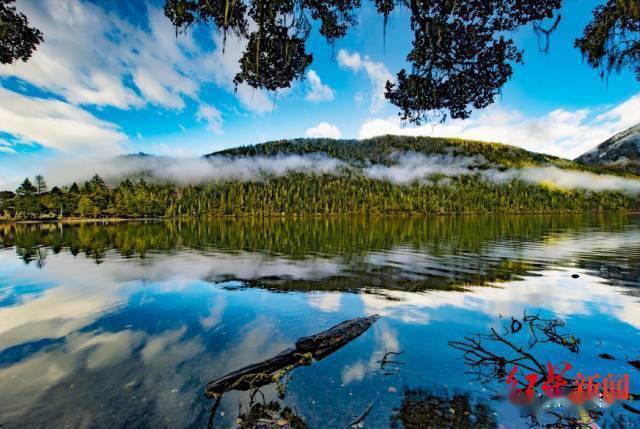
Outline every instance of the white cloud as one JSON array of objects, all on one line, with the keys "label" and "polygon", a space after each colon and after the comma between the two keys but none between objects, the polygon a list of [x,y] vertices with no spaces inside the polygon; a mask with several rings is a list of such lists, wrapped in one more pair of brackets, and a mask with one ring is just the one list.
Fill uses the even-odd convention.
[{"label": "white cloud", "polygon": [[307,78],[309,83],[309,90],[305,97],[306,100],[313,102],[330,101],[334,99],[334,90],[327,85],[323,84],[318,74],[313,70],[309,70],[307,74]]},{"label": "white cloud", "polygon": [[180,109],[184,108],[184,101],[179,95],[171,92],[155,78],[150,71],[141,68],[136,70],[133,76],[133,81],[142,94],[151,102],[160,105],[171,108]]},{"label": "white cloud", "polygon": [[221,113],[215,107],[211,105],[201,104],[198,109],[196,115],[196,119],[207,123],[207,129],[215,134],[222,134],[222,120]]},{"label": "white cloud", "polygon": [[359,359],[353,363],[345,366],[341,375],[341,380],[343,385],[347,385],[355,382],[359,382],[369,375],[376,373],[379,368],[381,360],[387,352],[396,352],[400,349],[400,345],[396,331],[390,328],[384,321],[380,321],[374,328],[375,334],[375,346],[376,350],[370,355],[369,360]]},{"label": "white cloud", "polygon": [[338,293],[327,293],[317,292],[319,293],[308,294],[307,301],[310,306],[318,309],[324,312],[336,312],[340,310],[342,298],[342,295]]},{"label": "white cloud", "polygon": [[347,51],[341,48],[339,52],[337,58],[340,65],[353,71],[359,71],[362,65],[362,61],[360,55],[356,52],[351,54]]},{"label": "white cloud", "polygon": [[122,152],[122,144],[128,139],[115,124],[101,120],[82,109],[65,102],[57,100],[26,96],[0,87],[0,99],[4,100],[0,106],[0,130],[11,134],[28,143],[35,142],[45,147],[66,152],[86,151],[110,155]]},{"label": "white cloud", "polygon": [[236,95],[243,107],[257,114],[271,113],[275,107],[275,105],[264,90],[256,89],[244,84],[237,87],[236,91]]},{"label": "white cloud", "polygon": [[326,122],[320,122],[317,126],[307,129],[305,133],[305,137],[316,138],[326,138],[339,139],[341,136],[341,132],[337,126]]},{"label": "white cloud", "polygon": [[[134,25],[88,2],[68,2],[60,0],[49,0],[36,3],[26,2],[20,5],[35,25],[43,31],[45,39],[28,62],[0,67],[0,74],[19,77],[35,85],[60,94],[73,104],[106,105],[120,108],[141,107],[147,103],[172,108],[183,108],[182,96],[194,97],[204,79],[192,61],[207,54],[197,48],[192,38],[186,35],[176,38],[174,29],[160,8],[149,7],[147,17],[148,30]],[[136,88],[130,87],[126,82],[131,78]]]},{"label": "white cloud", "polygon": [[342,384],[345,385],[351,384],[353,382],[362,381],[364,378],[368,369],[364,362],[362,360],[358,360],[358,361],[352,364],[345,366],[342,371],[341,380]]},{"label": "white cloud", "polygon": [[596,121],[601,121],[607,123],[612,123],[621,131],[637,124],[640,122],[640,93],[639,93],[622,103],[602,113],[596,117]]},{"label": "white cloud", "polygon": [[[147,6],[143,24],[133,24],[93,3],[82,1],[44,0],[40,2],[23,2],[18,7],[29,17],[32,24],[42,30],[46,41],[39,46],[30,61],[0,66],[0,78],[13,76],[57,95],[74,105],[110,106],[122,109],[141,108],[151,105],[172,109],[184,109],[187,97],[201,104],[200,89],[204,84],[213,83],[227,91],[235,93],[242,106],[255,113],[263,113],[273,110],[273,103],[265,92],[241,85],[236,89],[232,81],[239,68],[239,59],[246,42],[231,35],[227,38],[226,54],[222,52],[222,36],[211,28],[210,41],[200,48],[190,33],[175,36],[175,30],[160,7]],[[5,131],[0,123],[0,130]]]},{"label": "white cloud", "polygon": [[[37,86],[62,95],[73,104],[111,105],[120,108],[127,108],[131,106],[141,106],[144,102],[134,91],[122,83],[128,68],[122,62],[133,60],[130,51],[134,46],[126,47],[125,42],[136,38],[142,33],[134,31],[128,34],[124,31],[125,23],[94,5],[86,3],[57,1],[53,0],[38,2],[23,2],[19,6],[29,17],[31,23],[43,31],[46,39],[38,48],[31,59],[27,63],[19,62],[12,65],[0,66],[0,74],[4,76],[16,76]],[[111,38],[104,37],[111,33]]]},{"label": "white cloud", "polygon": [[[507,287],[490,287],[482,286],[470,287],[467,293],[452,293],[444,291],[432,291],[427,294],[416,294],[403,291],[380,291],[376,294],[363,294],[359,295],[365,307],[365,314],[377,313],[388,319],[402,320],[409,323],[429,324],[434,309],[445,307],[463,308],[494,316],[498,314],[520,314],[534,303],[540,308],[546,308],[557,317],[565,319],[576,315],[588,317],[598,313],[611,315],[635,327],[640,327],[640,319],[637,310],[637,299],[624,293],[620,293],[621,289],[585,272],[581,272],[582,282],[566,282],[568,274],[564,269],[552,269],[542,272],[540,276],[533,276],[514,282]],[[562,242],[555,244],[541,243],[540,252],[553,252],[555,246],[562,247],[576,243],[569,243],[561,236],[555,239]],[[594,243],[596,250],[600,244],[609,242],[609,237],[600,237],[600,243]],[[575,240],[580,244],[590,245],[592,240],[588,236],[584,244],[582,239]],[[562,293],[554,294],[555,290]]]},{"label": "white cloud", "polygon": [[363,70],[367,73],[372,86],[371,102],[370,111],[375,114],[380,111],[384,105],[385,101],[385,86],[388,81],[395,82],[394,77],[383,63],[370,60],[366,55],[363,59],[358,53],[350,54],[347,50],[341,49],[337,57],[339,65],[355,72]]},{"label": "white cloud", "polygon": [[511,171],[504,175],[504,179],[510,179],[514,177],[533,183],[549,184],[564,189],[585,189],[598,192],[603,191],[618,191],[634,193],[640,193],[640,180],[626,178],[614,175],[600,174],[570,170],[566,170],[555,167],[527,167],[520,170]]},{"label": "white cloud", "polygon": [[150,363],[162,353],[167,350],[168,346],[178,343],[185,333],[186,331],[186,327],[184,325],[175,330],[168,330],[157,336],[153,337],[147,341],[144,348],[142,349],[141,354],[142,359],[146,364]]},{"label": "white cloud", "polygon": [[218,33],[213,33],[211,40],[216,47],[209,55],[203,56],[196,60],[196,66],[199,71],[207,76],[217,85],[231,92],[235,92],[236,96],[243,107],[255,113],[260,114],[271,112],[274,108],[274,104],[264,90],[255,89],[245,84],[240,85],[236,88],[233,82],[234,77],[240,70],[240,59],[246,46],[246,41],[231,33],[227,34],[226,43],[223,39],[223,35]]},{"label": "white cloud", "polygon": [[453,120],[443,124],[437,123],[420,126],[403,126],[397,117],[372,119],[362,123],[358,137],[362,139],[385,134],[419,136],[455,137],[498,142],[522,147],[528,150],[569,158],[575,158],[615,134],[640,121],[640,94],[637,94],[617,106],[605,110],[591,109],[581,109],[577,110],[557,109],[539,117],[527,117],[520,112],[506,109],[496,106],[491,107],[466,120]]}]

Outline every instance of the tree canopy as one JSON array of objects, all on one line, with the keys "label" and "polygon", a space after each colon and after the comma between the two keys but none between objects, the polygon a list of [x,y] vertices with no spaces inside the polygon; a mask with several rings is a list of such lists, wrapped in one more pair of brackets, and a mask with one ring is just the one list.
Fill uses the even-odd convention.
[{"label": "tree canopy", "polygon": [[45,178],[41,175],[39,174],[35,176],[35,186],[37,194],[41,194],[47,192],[48,189]]},{"label": "tree canopy", "polygon": [[[549,34],[557,27],[560,17],[558,12],[563,0],[371,0],[377,12],[383,16],[385,25],[390,14],[399,9],[408,10],[413,40],[406,59],[409,66],[398,71],[395,81],[386,83],[386,98],[398,108],[402,119],[418,124],[425,119],[467,118],[473,109],[481,109],[491,104],[513,73],[513,65],[523,62],[523,50],[519,49],[511,34],[522,27],[531,23],[538,35],[545,38],[547,51]],[[321,34],[331,46],[357,24],[356,16],[363,0],[165,0],[164,11],[179,33],[196,23],[213,24],[226,37],[230,32],[241,39],[240,69],[233,82],[272,91],[289,87],[294,80],[303,79],[314,57],[306,48],[313,21]],[[600,70],[602,76],[628,67],[634,69],[640,82],[640,0],[607,0],[594,9],[593,18],[574,45],[580,49],[589,65]],[[43,38],[42,32],[30,26],[26,17],[12,6],[15,0],[0,0],[0,63],[11,63],[19,59],[27,61]],[[554,22],[547,30],[541,26],[542,20],[556,16]]]},{"label": "tree canopy", "polygon": [[[398,72],[396,84],[387,81],[386,90],[389,101],[400,108],[402,119],[417,123],[431,111],[456,118],[468,118],[471,107],[481,109],[492,103],[513,72],[512,64],[522,62],[522,54],[509,34],[523,25],[551,17],[560,6],[562,0],[500,0],[496,1],[476,0],[458,1],[448,0],[426,1],[410,0],[411,28],[414,34],[412,48],[407,57],[411,67],[410,71],[403,69]],[[386,0],[390,4],[405,3]]]},{"label": "tree canopy", "polygon": [[18,60],[27,61],[31,56],[37,45],[43,41],[43,35],[39,30],[33,27],[29,27],[27,18],[23,13],[18,13],[12,4],[16,0],[0,0],[0,64],[10,64]]},{"label": "tree canopy", "polygon": [[[481,109],[492,103],[513,72],[513,65],[523,62],[523,53],[510,35],[524,25],[533,24],[537,34],[546,38],[547,48],[549,33],[556,28],[560,18],[558,12],[563,0],[373,0],[376,9],[384,18],[385,26],[390,13],[402,7],[410,12],[410,25],[414,38],[407,58],[410,68],[398,70],[396,82],[386,82],[386,99],[399,108],[401,119],[420,124],[423,119],[467,118],[473,109]],[[165,13],[180,32],[196,22],[212,23],[226,35],[229,31],[246,41],[240,63],[240,71],[234,79],[236,84],[246,83],[252,87],[273,90],[289,87],[293,80],[302,79],[313,58],[307,51],[306,42],[311,29],[311,21],[316,21],[321,35],[332,45],[357,24],[356,11],[362,0],[165,0]],[[593,21],[585,28],[583,37],[574,42],[585,55],[589,65],[618,71],[626,66],[636,67],[640,81],[640,49],[638,40],[640,7],[638,0],[608,0],[606,4],[595,9]],[[555,16],[555,22],[546,30],[540,24],[543,20]]]},{"label": "tree canopy", "polygon": [[21,196],[30,196],[34,195],[37,191],[37,189],[28,178],[25,178],[25,179],[22,183],[16,190],[16,195]]},{"label": "tree canopy", "polygon": [[601,75],[603,76],[613,71],[617,72],[626,67],[634,68],[637,80],[640,80],[640,0],[608,0],[605,4],[597,7],[593,13],[593,19],[585,29],[582,37],[576,40],[575,45],[581,50],[587,61],[592,67],[601,69]]}]

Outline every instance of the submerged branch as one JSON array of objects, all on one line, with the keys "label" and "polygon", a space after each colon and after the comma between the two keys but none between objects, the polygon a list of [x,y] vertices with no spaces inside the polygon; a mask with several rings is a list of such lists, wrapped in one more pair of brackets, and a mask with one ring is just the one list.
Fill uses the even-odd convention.
[{"label": "submerged branch", "polygon": [[285,369],[289,371],[298,366],[311,364],[312,360],[320,360],[342,347],[365,332],[370,326],[378,320],[379,314],[366,317],[348,320],[316,335],[301,338],[297,340],[294,348],[287,349],[273,357],[237,370],[223,376],[208,383],[205,392],[208,397],[214,397],[230,390],[246,390],[251,389],[275,382],[279,371]]}]

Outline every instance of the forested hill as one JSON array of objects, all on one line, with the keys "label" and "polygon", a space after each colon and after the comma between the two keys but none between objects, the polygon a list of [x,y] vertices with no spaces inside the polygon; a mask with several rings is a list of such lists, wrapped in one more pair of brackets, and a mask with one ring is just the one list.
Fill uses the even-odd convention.
[{"label": "forested hill", "polygon": [[462,156],[483,156],[486,160],[509,167],[518,167],[529,164],[541,164],[548,163],[563,167],[577,165],[570,161],[552,156],[528,151],[517,147],[496,143],[449,138],[394,136],[389,135],[363,140],[303,139],[281,140],[223,150],[206,155],[206,157],[221,156],[271,156],[295,154],[300,155],[320,153],[350,163],[360,163],[389,164],[392,160],[393,156],[399,153],[413,152],[427,155],[445,153]]},{"label": "forested hill", "polygon": [[[596,174],[604,171],[567,160],[500,144],[455,139],[400,137],[387,136],[362,141],[358,140],[303,139],[272,142],[217,152],[198,159],[182,160],[144,155],[120,157],[116,160],[118,176],[103,177],[97,173],[92,179],[80,181],[70,177],[66,184],[50,184],[41,175],[33,181],[26,179],[16,191],[0,192],[0,219],[53,219],[67,217],[118,217],[281,216],[366,215],[418,215],[441,214],[585,212],[598,211],[640,211],[640,178],[629,174]],[[103,165],[96,165],[97,171],[114,171]]]},{"label": "forested hill", "polygon": [[362,140],[350,139],[306,138],[279,140],[227,149],[207,154],[205,158],[224,156],[236,157],[259,156],[272,156],[322,154],[354,165],[377,164],[389,165],[397,162],[397,154],[414,153],[427,155],[442,154],[465,157],[479,156],[489,164],[497,167],[508,168],[519,168],[532,165],[545,166],[554,166],[559,168],[586,171],[601,174],[623,175],[623,173],[596,165],[590,165],[546,154],[529,151],[519,147],[498,143],[456,138],[397,136],[388,135]]}]

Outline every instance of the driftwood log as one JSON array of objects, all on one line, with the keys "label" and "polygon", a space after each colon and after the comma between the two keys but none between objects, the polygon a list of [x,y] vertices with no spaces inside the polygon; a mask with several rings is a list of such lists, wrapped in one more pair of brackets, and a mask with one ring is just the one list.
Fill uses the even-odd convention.
[{"label": "driftwood log", "polygon": [[274,374],[284,369],[291,369],[301,365],[308,365],[314,360],[320,360],[334,352],[362,334],[374,323],[378,320],[379,314],[366,317],[353,319],[345,321],[329,329],[318,334],[298,339],[294,347],[283,351],[276,356],[229,373],[208,383],[205,390],[206,397],[218,397],[229,390],[247,390],[265,385],[274,382]]}]

